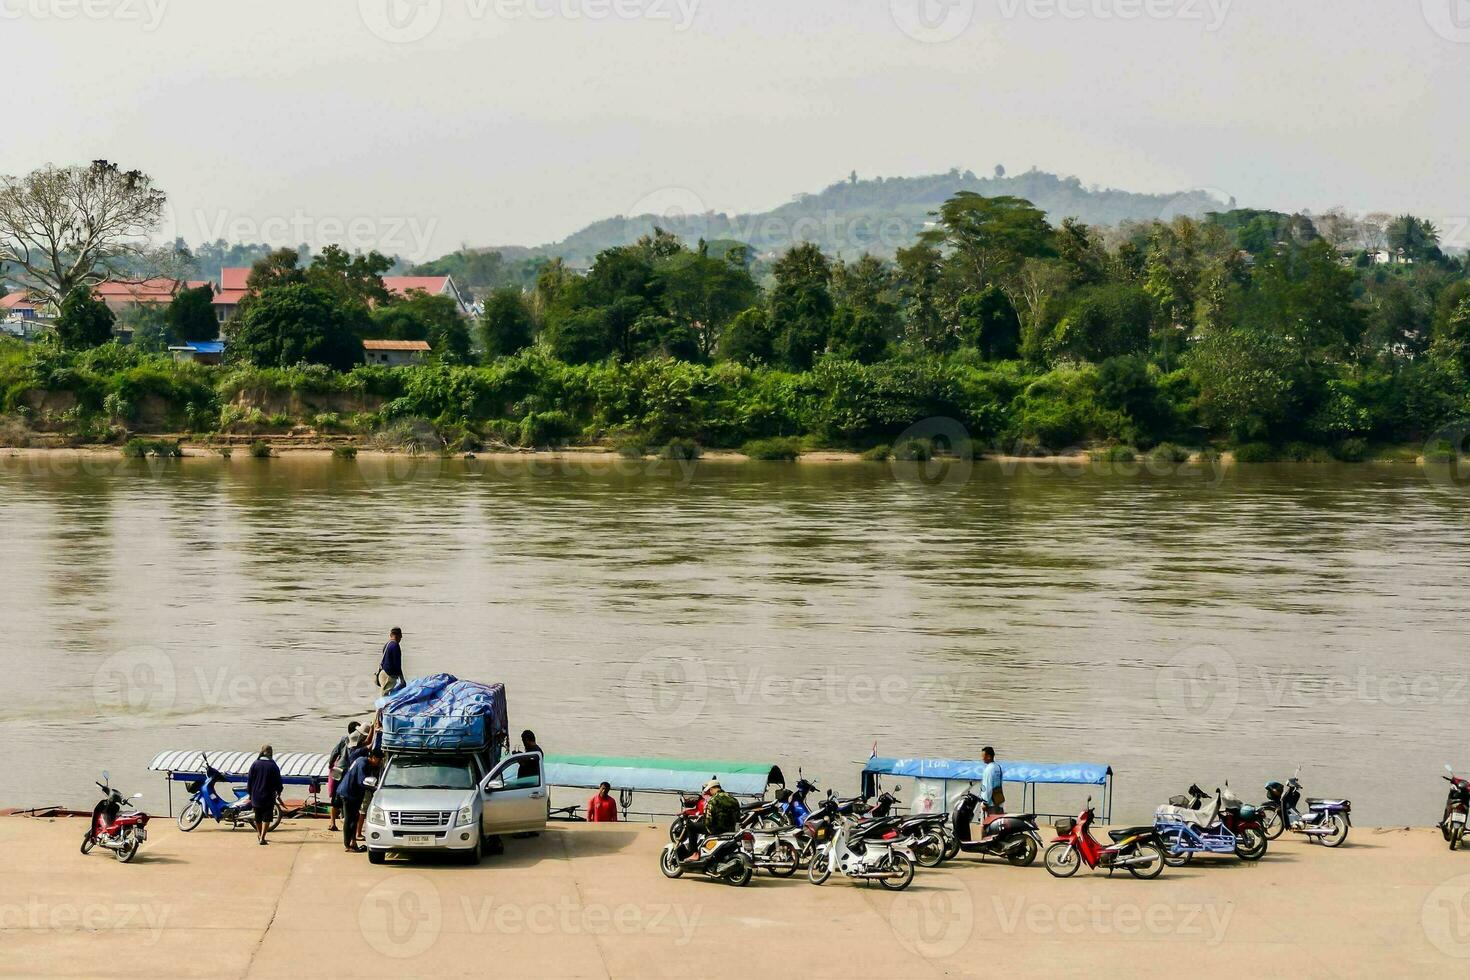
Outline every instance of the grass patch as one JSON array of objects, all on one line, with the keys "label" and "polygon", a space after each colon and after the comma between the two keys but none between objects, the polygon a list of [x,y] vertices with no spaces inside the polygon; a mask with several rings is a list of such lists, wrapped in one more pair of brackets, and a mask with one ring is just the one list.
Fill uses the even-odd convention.
[{"label": "grass patch", "polygon": [[1280,455],[1274,447],[1264,442],[1252,442],[1239,445],[1233,451],[1235,461],[1239,463],[1264,463],[1275,462],[1280,459]]},{"label": "grass patch", "polygon": [[1150,458],[1157,462],[1180,464],[1189,462],[1193,454],[1191,450],[1173,443],[1164,442],[1154,447],[1149,454]]},{"label": "grass patch", "polygon": [[877,462],[887,461],[891,457],[892,453],[891,447],[887,444],[880,444],[869,449],[863,452],[860,457],[863,460]]},{"label": "grass patch", "polygon": [[897,444],[892,448],[891,458],[901,461],[914,462],[926,462],[932,459],[934,455],[934,446],[931,440],[923,439],[908,439]]},{"label": "grass patch", "polygon": [[1115,445],[1092,450],[1090,454],[1092,459],[1099,462],[1132,462],[1136,460],[1138,455],[1137,451],[1134,447],[1125,445]]},{"label": "grass patch", "polygon": [[799,439],[787,437],[777,437],[749,441],[743,448],[744,454],[754,460],[775,461],[794,461],[802,455],[803,448]]},{"label": "grass patch", "polygon": [[671,460],[697,460],[703,455],[703,451],[699,444],[693,440],[676,438],[672,440],[665,446],[660,454],[661,458]]},{"label": "grass patch", "polygon": [[249,453],[252,458],[261,459],[265,459],[269,458],[273,455],[273,451],[270,445],[263,441],[254,441],[248,448]]},{"label": "grass patch", "polygon": [[339,445],[333,447],[331,452],[334,459],[346,461],[352,461],[356,459],[358,454],[358,447],[347,445]]}]

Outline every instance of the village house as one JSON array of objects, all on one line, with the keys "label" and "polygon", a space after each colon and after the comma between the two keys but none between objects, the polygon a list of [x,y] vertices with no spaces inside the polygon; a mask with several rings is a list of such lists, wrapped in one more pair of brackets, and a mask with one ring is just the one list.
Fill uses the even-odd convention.
[{"label": "village house", "polygon": [[420,363],[431,350],[429,343],[421,340],[363,340],[365,364],[392,367],[404,367]]},{"label": "village house", "polygon": [[218,365],[222,363],[226,344],[222,341],[199,341],[170,346],[168,349],[176,362],[190,362],[208,365]]},{"label": "village house", "polygon": [[[450,276],[384,276],[383,281],[389,293],[400,298],[406,298],[410,293],[421,291],[433,296],[451,296],[462,315],[471,315],[470,307]],[[214,299],[214,305],[219,322],[223,324],[232,320],[237,313],[240,304],[248,292],[247,284],[251,269],[242,267],[221,269],[219,284]]]},{"label": "village house", "polygon": [[100,283],[92,288],[93,298],[102,301],[116,314],[138,306],[167,306],[183,290],[212,285],[207,281],[182,281],[169,278],[153,278],[137,282],[111,281]]}]

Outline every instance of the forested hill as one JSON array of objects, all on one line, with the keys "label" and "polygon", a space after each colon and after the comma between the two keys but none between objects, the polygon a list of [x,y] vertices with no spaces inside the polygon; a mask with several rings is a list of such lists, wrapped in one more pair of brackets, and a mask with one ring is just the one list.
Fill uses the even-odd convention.
[{"label": "forested hill", "polygon": [[1167,219],[1179,214],[1195,216],[1235,206],[1203,191],[1151,194],[1084,186],[1079,179],[1033,170],[1018,175],[982,177],[955,169],[945,174],[901,178],[847,179],[814,194],[805,194],[769,211],[735,216],[713,211],[679,216],[677,209],[694,210],[698,200],[688,191],[650,197],[653,208],[674,207],[674,212],[619,216],[595,222],[562,241],[527,250],[499,248],[506,260],[533,256],[560,256],[573,266],[588,266],[596,254],[608,248],[634,243],[656,223],[692,243],[698,240],[735,240],[752,246],[758,254],[780,253],[799,241],[812,241],[829,254],[853,258],[865,251],[885,257],[910,244],[937,208],[958,191],[972,191],[987,196],[1011,195],[1031,201],[1055,223],[1072,216],[1092,225],[1113,225],[1130,220]]}]

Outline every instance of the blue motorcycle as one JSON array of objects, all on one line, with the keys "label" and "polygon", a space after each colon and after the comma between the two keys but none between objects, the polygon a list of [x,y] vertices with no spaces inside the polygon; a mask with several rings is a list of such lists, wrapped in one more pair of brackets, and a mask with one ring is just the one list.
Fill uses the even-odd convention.
[{"label": "blue motorcycle", "polygon": [[1258,861],[1267,851],[1267,838],[1260,828],[1254,808],[1219,790],[1211,799],[1196,785],[1192,785],[1188,794],[1172,797],[1168,805],[1156,810],[1155,828],[1163,845],[1165,865],[1179,867],[1189,863],[1195,854],[1214,854],[1233,855],[1245,861]]},{"label": "blue motorcycle", "polygon": [[[178,817],[177,823],[180,831],[189,832],[199,826],[207,814],[217,823],[229,822],[233,830],[242,824],[255,827],[255,814],[247,789],[231,786],[234,798],[228,801],[220,795],[219,784],[225,781],[225,775],[209,764],[206,756],[201,754],[205,769],[205,779],[188,782],[185,786],[192,795]],[[274,803],[273,817],[268,829],[274,831],[283,818],[283,809],[279,800]]]}]

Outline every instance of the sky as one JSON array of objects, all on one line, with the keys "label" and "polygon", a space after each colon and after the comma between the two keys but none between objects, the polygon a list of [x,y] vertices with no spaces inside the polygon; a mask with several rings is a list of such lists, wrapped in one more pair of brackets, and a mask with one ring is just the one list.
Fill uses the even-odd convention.
[{"label": "sky", "polygon": [[233,0],[0,0],[0,39],[13,94],[0,147],[0,174],[104,158],[151,173],[172,201],[168,228],[192,243],[220,238],[281,244],[342,242],[419,259],[470,246],[553,242],[596,219],[675,206],[733,212],[763,210],[857,172],[862,177],[1038,167],[1104,186],[1160,193],[1201,187],[1258,208],[1411,212],[1435,217],[1449,241],[1470,241],[1470,0]]}]

